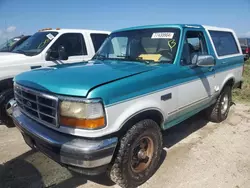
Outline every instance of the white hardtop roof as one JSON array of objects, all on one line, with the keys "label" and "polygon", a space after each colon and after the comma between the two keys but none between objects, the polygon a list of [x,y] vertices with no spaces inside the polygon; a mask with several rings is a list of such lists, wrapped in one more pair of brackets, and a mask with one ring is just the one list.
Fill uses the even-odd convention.
[{"label": "white hardtop roof", "polygon": [[62,33],[71,33],[69,32],[73,33],[77,32],[86,33],[102,33],[109,34],[112,32],[108,31],[95,30],[81,29],[57,29],[59,30],[55,29],[50,29],[52,30],[44,30],[39,32],[47,32],[52,31]]},{"label": "white hardtop roof", "polygon": [[201,25],[207,30],[211,30],[218,31],[224,31],[233,32],[233,30],[228,28],[224,28],[212,26]]}]

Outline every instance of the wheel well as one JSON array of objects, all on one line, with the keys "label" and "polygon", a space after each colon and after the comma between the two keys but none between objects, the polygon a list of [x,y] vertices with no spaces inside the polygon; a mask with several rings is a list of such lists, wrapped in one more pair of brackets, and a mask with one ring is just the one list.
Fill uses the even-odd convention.
[{"label": "wheel well", "polygon": [[226,85],[227,86],[233,87],[234,86],[234,82],[235,82],[233,78],[230,79],[224,84],[223,89]]},{"label": "wheel well", "polygon": [[164,120],[164,118],[162,114],[162,113],[157,110],[147,110],[135,115],[136,116],[131,117],[128,121],[126,121],[122,128],[119,132],[122,134],[123,134],[135,124],[140,121],[144,119],[151,119],[156,122],[159,126],[160,128]]},{"label": "wheel well", "polygon": [[7,78],[9,79],[1,80],[0,83],[0,92],[1,92],[5,90],[13,87],[13,78]]}]

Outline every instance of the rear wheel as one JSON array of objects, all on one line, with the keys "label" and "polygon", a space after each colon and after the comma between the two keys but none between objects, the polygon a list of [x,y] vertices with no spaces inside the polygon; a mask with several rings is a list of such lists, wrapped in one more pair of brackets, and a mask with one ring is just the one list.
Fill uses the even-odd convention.
[{"label": "rear wheel", "polygon": [[12,114],[13,112],[12,108],[15,103],[13,89],[9,89],[4,91],[0,94],[0,119],[6,126],[13,127],[14,125],[12,118]]},{"label": "rear wheel", "polygon": [[230,108],[232,101],[232,87],[228,86],[225,86],[218,98],[215,104],[208,108],[206,112],[207,112],[208,119],[211,121],[216,122],[218,123],[223,121],[227,118]]},{"label": "rear wheel", "polygon": [[134,125],[123,137],[120,142],[118,152],[113,164],[109,172],[109,175],[112,181],[113,181],[122,187],[130,188],[139,186],[148,180],[154,173],[158,167],[161,154],[162,150],[162,136],[161,131],[157,123],[150,119],[146,119],[139,122]]}]

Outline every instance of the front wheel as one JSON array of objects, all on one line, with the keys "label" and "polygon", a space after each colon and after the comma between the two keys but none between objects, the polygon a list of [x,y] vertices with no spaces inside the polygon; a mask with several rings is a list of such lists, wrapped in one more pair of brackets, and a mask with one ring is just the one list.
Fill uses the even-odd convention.
[{"label": "front wheel", "polygon": [[137,187],[145,182],[154,174],[158,167],[162,151],[162,136],[161,131],[157,123],[150,119],[146,119],[139,122],[134,125],[123,137],[120,142],[118,150],[117,155],[111,168],[109,172],[109,175],[112,181],[113,181],[122,187],[127,188]]},{"label": "front wheel", "polygon": [[0,94],[0,119],[6,126],[13,127],[14,125],[13,121],[11,115],[12,117],[12,108],[15,103],[13,89],[9,89],[4,91]]},{"label": "front wheel", "polygon": [[224,88],[217,99],[216,103],[210,107],[206,110],[208,118],[210,121],[218,123],[223,121],[227,118],[230,108],[232,101],[232,87],[228,86],[225,86]]}]

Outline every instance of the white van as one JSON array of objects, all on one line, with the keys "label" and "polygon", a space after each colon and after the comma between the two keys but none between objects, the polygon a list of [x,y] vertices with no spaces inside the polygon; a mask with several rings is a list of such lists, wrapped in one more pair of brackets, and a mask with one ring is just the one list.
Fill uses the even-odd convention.
[{"label": "white van", "polygon": [[72,29],[53,29],[49,28],[47,29],[43,29],[36,33],[19,46],[15,48],[12,52],[1,52],[0,55],[0,120],[7,124],[12,122],[10,117],[11,113],[10,108],[13,101],[13,88],[12,80],[14,76],[22,72],[28,71],[34,69],[61,64],[73,63],[78,62],[90,60],[110,33],[111,32],[105,31],[86,30]]}]

